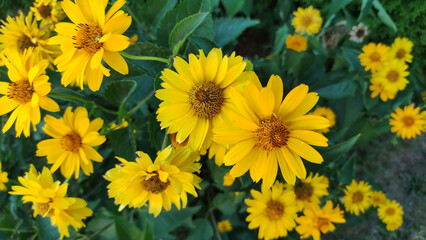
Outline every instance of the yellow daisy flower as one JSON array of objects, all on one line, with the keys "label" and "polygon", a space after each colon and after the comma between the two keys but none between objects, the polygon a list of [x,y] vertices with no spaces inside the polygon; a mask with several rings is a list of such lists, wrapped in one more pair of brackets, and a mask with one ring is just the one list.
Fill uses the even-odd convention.
[{"label": "yellow daisy flower", "polygon": [[0,98],[0,116],[13,111],[8,120],[2,129],[3,133],[9,130],[15,121],[16,138],[23,132],[26,137],[30,136],[30,126],[32,123],[34,131],[36,131],[36,126],[40,121],[40,108],[44,109],[51,112],[55,112],[59,111],[59,105],[54,101],[46,96],[51,90],[51,85],[48,81],[49,77],[44,74],[48,64],[47,60],[38,61],[37,56],[32,49],[28,49],[22,55],[13,50],[6,49],[2,57],[3,61],[8,69],[8,75],[11,82],[0,82],[0,94],[5,95]]},{"label": "yellow daisy flower", "polygon": [[357,182],[353,180],[350,185],[346,186],[346,187],[345,191],[344,189],[345,195],[342,200],[345,206],[346,211],[356,215],[359,215],[360,212],[364,213],[370,206],[371,204],[370,195],[371,197],[371,186],[363,181]]},{"label": "yellow daisy flower", "polygon": [[323,157],[309,145],[327,146],[327,139],[322,134],[312,131],[329,127],[329,121],[323,117],[311,115],[304,115],[318,102],[318,94],[313,92],[308,93],[309,89],[307,85],[302,84],[290,91],[283,101],[283,83],[279,76],[272,75],[266,88],[262,88],[258,79],[258,85],[248,82],[242,93],[235,89],[229,93],[230,99],[235,105],[234,110],[239,111],[231,116],[232,121],[227,122],[215,129],[214,141],[231,146],[224,158],[224,165],[229,166],[234,165],[230,172],[232,176],[239,177],[249,170],[252,180],[257,182],[263,179],[263,183],[269,187],[275,182],[278,165],[284,178],[289,184],[294,184],[297,177],[303,180],[306,176],[306,170],[300,157],[314,163],[322,163]]},{"label": "yellow daisy flower", "polygon": [[254,229],[259,228],[258,237],[260,239],[273,239],[287,236],[288,231],[291,231],[296,225],[295,220],[297,216],[297,209],[295,200],[295,196],[293,192],[284,192],[284,184],[277,182],[270,188],[263,186],[261,192],[255,190],[251,190],[252,199],[245,199],[245,202],[248,206],[247,212],[249,213],[245,221],[249,222],[248,229]]},{"label": "yellow daisy flower", "polygon": [[104,75],[108,77],[110,75],[109,70],[102,65],[102,59],[113,69],[122,74],[128,74],[128,66],[125,60],[118,52],[127,48],[130,43],[129,38],[121,34],[127,30],[131,23],[131,17],[119,10],[125,3],[125,0],[117,0],[105,15],[105,9],[109,1],[107,0],[99,0],[77,1],[75,4],[69,0],[64,0],[62,3],[63,10],[73,23],[58,23],[55,29],[58,35],[50,39],[50,44],[59,44],[63,53],[55,61],[58,71],[63,72],[61,81],[64,86],[76,83],[82,90],[85,80],[92,91],[98,91],[101,85]]},{"label": "yellow daisy flower", "polygon": [[412,61],[412,57],[411,52],[413,45],[413,44],[409,39],[405,38],[399,38],[399,37],[394,40],[394,42],[391,46],[390,52],[390,56],[391,58],[395,58],[402,61],[411,63]]},{"label": "yellow daisy flower", "polygon": [[320,198],[323,196],[328,195],[328,183],[324,183],[323,178],[325,177],[317,174],[310,173],[306,179],[301,180],[298,184],[294,185],[286,184],[286,191],[291,191],[295,193],[297,206],[299,211],[309,206],[311,203],[318,204],[320,203]]},{"label": "yellow daisy flower", "polygon": [[68,226],[71,225],[76,230],[81,227],[86,227],[82,221],[82,220],[92,215],[92,211],[86,207],[87,203],[83,199],[70,197],[66,196],[68,185],[68,183],[61,184],[59,181],[53,181],[52,174],[48,168],[44,167],[42,173],[37,173],[35,168],[31,163],[29,173],[28,171],[24,177],[19,177],[18,179],[22,186],[12,186],[12,191],[8,193],[15,195],[23,195],[23,203],[32,202],[32,208],[34,211],[34,217],[38,215],[51,218],[51,224],[58,227],[61,239],[65,236],[69,238]]},{"label": "yellow daisy flower", "polygon": [[394,201],[388,201],[378,207],[378,214],[383,223],[385,223],[388,231],[393,231],[400,227],[402,225],[403,221],[403,210],[401,206],[398,202]]},{"label": "yellow daisy flower", "polygon": [[372,206],[377,208],[378,207],[382,204],[383,204],[388,201],[387,197],[386,196],[383,192],[379,191],[373,191],[371,194],[371,199],[370,197],[371,204]]},{"label": "yellow daisy flower", "polygon": [[38,27],[37,20],[33,17],[33,13],[31,12],[25,17],[22,12],[19,16],[13,18],[8,16],[5,21],[1,19],[2,26],[0,29],[0,50],[5,49],[11,49],[17,51],[21,54],[30,48],[34,50],[32,53],[38,55],[37,60],[47,59],[51,64],[58,55],[59,49],[54,46],[50,46],[47,42],[50,36],[50,30],[41,28]]},{"label": "yellow daisy flower", "polygon": [[292,14],[294,14],[294,18],[292,20],[292,24],[294,27],[296,32],[300,34],[308,33],[309,35],[317,33],[320,31],[321,27],[323,21],[320,15],[320,11],[316,9],[315,10],[312,6],[308,6],[310,7],[304,9],[300,7]]},{"label": "yellow daisy flower", "polygon": [[395,98],[396,94],[396,93],[391,92],[387,91],[383,88],[382,83],[377,82],[375,79],[371,79],[369,89],[372,91],[371,96],[372,98],[376,98],[379,94],[380,95],[380,99],[384,102]]},{"label": "yellow daisy flower", "polygon": [[406,78],[410,73],[406,71],[408,67],[403,61],[399,61],[395,59],[386,63],[378,69],[376,73],[373,74],[373,82],[380,83],[384,90],[391,93],[395,93],[400,90],[403,90],[409,82]]},{"label": "yellow daisy flower", "polygon": [[8,173],[6,172],[2,172],[1,167],[2,167],[1,162],[0,160],[0,190],[6,190],[6,187],[4,183],[8,182]]},{"label": "yellow daisy flower", "polygon": [[234,177],[228,173],[226,173],[223,177],[223,186],[231,186],[234,182],[235,181],[235,177]]},{"label": "yellow daisy flower", "polygon": [[48,115],[43,120],[47,123],[43,128],[45,133],[52,137],[52,139],[43,140],[37,144],[36,156],[46,156],[48,164],[53,164],[50,171],[54,172],[60,167],[62,175],[67,178],[71,177],[74,172],[76,180],[79,176],[80,167],[85,175],[90,175],[93,171],[93,166],[92,161],[101,162],[103,158],[93,147],[99,146],[106,141],[105,136],[99,135],[98,131],[103,126],[103,120],[100,118],[90,121],[87,110],[83,107],[79,107],[72,113],[72,107],[68,107],[65,112],[62,118],[58,119],[52,116]]},{"label": "yellow daisy flower", "polygon": [[372,43],[367,44],[369,45],[364,45],[362,49],[363,52],[359,55],[359,58],[362,66],[365,66],[366,71],[370,70],[373,72],[383,65],[383,63],[387,61],[389,57],[389,47],[385,45],[380,43],[378,44]]},{"label": "yellow daisy flower", "polygon": [[414,138],[419,135],[425,130],[424,126],[426,122],[425,118],[422,116],[423,112],[419,113],[420,109],[419,107],[415,108],[411,105],[407,105],[409,106],[404,106],[405,109],[397,108],[394,113],[390,113],[392,118],[389,121],[392,126],[391,131],[402,137],[402,139],[409,139]]},{"label": "yellow daisy flower", "polygon": [[297,217],[296,221],[299,225],[296,227],[296,231],[301,235],[301,240],[312,236],[313,240],[320,240],[321,236],[321,233],[325,234],[328,232],[332,232],[336,229],[333,223],[344,223],[346,222],[343,216],[343,211],[340,210],[339,206],[336,206],[336,208],[333,208],[333,204],[331,201],[327,201],[325,206],[321,209],[317,204],[311,204],[306,208],[304,210],[304,216]]},{"label": "yellow daisy flower", "polygon": [[157,90],[156,97],[163,101],[159,106],[157,118],[160,122],[161,128],[168,128],[168,133],[177,133],[176,138],[177,142],[181,143],[188,139],[188,145],[192,150],[197,151],[210,147],[212,139],[212,129],[227,118],[225,112],[231,108],[231,102],[229,98],[229,89],[241,83],[241,78],[237,79],[243,71],[246,65],[241,56],[235,56],[235,52],[228,56],[223,56],[221,49],[216,49],[211,50],[207,57],[201,49],[198,57],[192,54],[189,55],[189,63],[179,57],[174,58],[174,66],[177,72],[167,69],[163,70],[161,78],[164,82],[162,83],[163,89]]},{"label": "yellow daisy flower", "polygon": [[305,51],[307,48],[307,40],[305,37],[298,35],[288,35],[288,37],[285,42],[287,49],[290,49],[299,52]]},{"label": "yellow daisy flower", "polygon": [[326,133],[330,131],[330,128],[334,127],[336,123],[336,116],[332,109],[327,107],[319,107],[309,114],[314,115],[321,116],[329,120],[330,124],[330,126],[321,130],[321,132]]},{"label": "yellow daisy flower", "polygon": [[45,27],[52,29],[53,29],[54,25],[58,23],[60,21],[65,18],[65,15],[62,9],[61,4],[56,1],[57,0],[35,0],[34,4],[32,5],[34,6],[29,9],[34,13],[34,15],[38,21],[41,21],[40,25],[42,28]]},{"label": "yellow daisy flower", "polygon": [[122,158],[116,157],[121,163],[114,168],[109,170],[105,175],[105,179],[111,182],[108,186],[108,194],[110,198],[115,198],[115,204],[120,205],[119,210],[120,211],[127,206],[137,208],[144,206],[149,200],[149,213],[153,213],[155,217],[158,216],[163,208],[168,212],[171,208],[172,202],[180,210],[182,200],[182,208],[186,207],[187,201],[187,192],[197,197],[196,187],[200,190],[199,183],[201,179],[193,173],[200,170],[201,164],[196,162],[200,157],[198,153],[192,152],[187,147],[183,147],[176,150],[170,146],[160,152],[153,163],[148,155],[142,152],[137,152],[138,157],[135,162],[129,162]]},{"label": "yellow daisy flower", "polygon": [[215,158],[215,162],[217,166],[221,166],[223,164],[223,160],[226,153],[229,149],[229,146],[216,143],[217,142],[212,142],[210,147],[209,150],[208,158],[211,159],[214,157]]},{"label": "yellow daisy flower", "polygon": [[221,221],[217,223],[217,227],[220,233],[221,232],[228,232],[232,230],[232,226],[230,222],[228,221],[230,220],[225,220]]}]

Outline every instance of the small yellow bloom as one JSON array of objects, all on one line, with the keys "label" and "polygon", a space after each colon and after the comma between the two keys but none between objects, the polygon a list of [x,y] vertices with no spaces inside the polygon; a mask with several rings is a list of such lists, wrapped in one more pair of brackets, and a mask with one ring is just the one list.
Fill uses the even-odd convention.
[{"label": "small yellow bloom", "polygon": [[230,220],[224,220],[222,221],[221,221],[217,223],[217,227],[220,232],[228,232],[232,230],[232,226],[230,222],[228,221]]},{"label": "small yellow bloom", "polygon": [[138,38],[137,34],[134,34],[129,40],[131,45],[132,44],[133,44],[138,41]]},{"label": "small yellow bloom", "polygon": [[346,211],[356,215],[359,215],[360,212],[364,213],[371,205],[371,199],[370,201],[371,191],[371,186],[363,181],[358,182],[354,180],[353,180],[350,185],[346,186],[346,187],[345,191],[344,189],[345,195],[342,200],[345,206]]},{"label": "small yellow bloom", "polygon": [[371,194],[371,198],[370,198],[372,206],[377,208],[378,207],[382,204],[383,204],[388,201],[387,197],[386,196],[383,192],[379,191],[373,191]]},{"label": "small yellow bloom", "polygon": [[319,107],[309,114],[314,115],[321,116],[329,120],[330,124],[330,126],[319,131],[323,132],[321,133],[326,133],[330,131],[330,128],[334,127],[336,123],[336,116],[332,109],[327,107]]},{"label": "small yellow bloom", "polygon": [[409,139],[414,138],[419,135],[425,130],[424,125],[426,124],[426,120],[423,116],[423,112],[419,114],[420,110],[420,107],[415,108],[411,105],[403,107],[405,109],[397,108],[394,113],[391,113],[391,118],[389,121],[390,125],[392,125],[391,131],[402,137],[402,139]]},{"label": "small yellow bloom", "polygon": [[379,44],[371,43],[367,44],[369,45],[364,45],[362,49],[363,52],[359,55],[359,58],[362,66],[365,66],[366,71],[370,70],[374,72],[380,67],[388,60],[389,56],[389,47],[385,45],[380,43]]},{"label": "small yellow bloom", "polygon": [[309,35],[317,33],[320,31],[321,27],[323,21],[320,15],[320,11],[316,9],[315,10],[312,6],[308,6],[310,7],[304,9],[300,7],[293,13],[294,17],[292,21],[292,25],[294,26],[296,32],[300,34],[308,33]]},{"label": "small yellow bloom", "polygon": [[400,227],[402,225],[403,221],[403,211],[402,207],[398,202],[394,201],[389,201],[379,206],[378,211],[379,218],[383,221],[382,222],[386,224],[386,227],[388,231],[393,231]]},{"label": "small yellow bloom", "polygon": [[1,160],[0,163],[0,190],[6,190],[6,187],[4,183],[8,182],[8,173],[1,170],[2,165],[1,164]]},{"label": "small yellow bloom", "polygon": [[412,61],[412,57],[411,52],[413,45],[413,44],[409,39],[405,38],[396,38],[394,42],[391,46],[390,52],[390,56],[391,58],[395,58],[402,61],[411,63]]},{"label": "small yellow bloom", "polygon": [[287,49],[290,49],[299,52],[305,51],[307,48],[307,40],[305,37],[298,35],[288,35],[288,37],[285,42],[286,44]]},{"label": "small yellow bloom", "polygon": [[123,120],[122,118],[121,123],[120,125],[116,125],[115,122],[112,123],[110,127],[112,130],[116,130],[120,129],[125,128],[128,126],[128,122],[124,119]]},{"label": "small yellow bloom", "polygon": [[34,14],[37,20],[41,21],[40,26],[43,28],[48,28],[53,29],[55,25],[56,24],[60,21],[65,18],[65,14],[62,9],[61,4],[56,1],[58,0],[35,0],[34,5],[30,9]]},{"label": "small yellow bloom", "polygon": [[223,177],[223,186],[231,186],[234,182],[235,181],[235,177],[234,177],[228,173],[226,173]]},{"label": "small yellow bloom", "polygon": [[407,70],[408,66],[402,61],[394,59],[385,63],[377,69],[377,72],[373,73],[372,78],[372,82],[380,83],[384,90],[390,93],[396,94],[399,91],[404,90],[406,86],[409,82],[406,78],[409,74]]},{"label": "small yellow bloom", "polygon": [[375,79],[371,79],[370,81],[371,85],[370,84],[369,89],[372,91],[371,96],[373,98],[378,97],[376,96],[380,95],[380,99],[384,102],[388,101],[390,98],[390,100],[395,98],[396,94],[396,93],[391,92],[387,91],[383,88],[382,83],[377,82]]}]

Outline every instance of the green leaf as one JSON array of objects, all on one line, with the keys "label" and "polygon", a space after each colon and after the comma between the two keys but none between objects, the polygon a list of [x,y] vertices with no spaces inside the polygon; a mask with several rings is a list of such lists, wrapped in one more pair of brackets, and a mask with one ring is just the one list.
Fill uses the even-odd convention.
[{"label": "green leaf", "polygon": [[362,0],[361,9],[358,19],[358,22],[362,21],[367,14],[370,10],[372,6],[373,0]]},{"label": "green leaf", "polygon": [[272,54],[279,54],[282,50],[285,45],[285,42],[288,36],[289,30],[287,25],[283,25],[285,26],[282,26],[276,31],[274,43],[273,50]]},{"label": "green leaf", "polygon": [[129,127],[121,129],[115,130],[111,132],[107,135],[108,140],[111,144],[113,152],[114,152],[114,156],[118,156],[126,159],[130,161],[134,160],[136,156],[135,154],[136,150],[136,144],[132,140],[133,138],[130,132],[130,128]]},{"label": "green leaf", "polygon": [[115,216],[114,220],[116,229],[116,232],[119,240],[138,240],[142,238],[143,234],[143,232],[133,223],[129,221],[129,220],[122,216]]},{"label": "green leaf", "polygon": [[349,70],[363,70],[363,68],[358,57],[361,52],[360,50],[350,48],[342,47],[341,49],[341,53],[344,58],[348,64],[349,68]]},{"label": "green leaf", "polygon": [[222,47],[229,43],[235,39],[246,29],[260,23],[261,21],[247,18],[216,18],[213,26],[216,34],[215,39],[216,44],[220,47]]},{"label": "green leaf", "polygon": [[351,2],[353,1],[351,0],[333,0],[331,4],[330,5],[329,16],[330,16],[335,13],[336,13],[341,9],[343,8]]},{"label": "green leaf", "polygon": [[206,53],[210,52],[211,49],[217,47],[216,43],[206,38],[200,37],[189,37],[189,40],[197,49],[201,49]]},{"label": "green leaf", "polygon": [[118,81],[114,81],[107,85],[105,89],[103,94],[106,100],[113,104],[117,106],[119,106],[124,103],[130,95],[135,89],[137,85],[135,81],[131,80],[120,80]]},{"label": "green leaf", "polygon": [[208,239],[212,239],[213,237],[213,229],[211,223],[206,219],[196,219],[194,222],[195,227],[190,233],[186,240],[191,240]]},{"label": "green leaf", "polygon": [[209,13],[208,12],[204,12],[202,13],[197,13],[187,17],[182,20],[176,24],[171,33],[169,39],[169,45],[172,50],[173,56],[177,55],[182,45],[185,41],[195,30],[204,20]]},{"label": "green leaf", "polygon": [[347,140],[343,142],[341,142],[325,149],[321,150],[321,154],[326,161],[328,162],[332,162],[336,160],[337,160],[348,152],[356,143],[361,134],[358,134]]},{"label": "green leaf", "polygon": [[354,95],[356,90],[357,86],[354,81],[350,80],[343,80],[341,82],[329,85],[330,86],[323,87],[315,90],[321,98],[322,97],[329,99],[338,99]]},{"label": "green leaf", "polygon": [[35,222],[35,224],[37,231],[39,239],[48,240],[57,240],[59,237],[60,236],[59,232],[57,228],[52,226],[50,218],[46,217],[45,218],[41,217],[43,216],[37,215]]},{"label": "green leaf", "polygon": [[162,211],[156,218],[146,212],[148,221],[152,222],[155,235],[160,234],[164,234],[168,233],[173,230],[182,225],[188,220],[190,220],[194,214],[200,210],[201,206],[197,206],[195,207],[188,207],[178,210],[174,207],[169,211]]},{"label": "green leaf", "polygon": [[343,164],[342,168],[338,171],[338,176],[340,186],[341,185],[348,185],[354,178],[354,167],[356,155],[354,154],[352,154],[347,161]]},{"label": "green leaf", "polygon": [[397,28],[395,24],[382,5],[378,0],[374,0],[373,2],[373,6],[378,10],[378,16],[383,23],[387,26],[394,30],[396,32],[397,32]]},{"label": "green leaf", "polygon": [[145,226],[144,231],[143,240],[153,240],[154,238],[153,228],[150,222],[148,221],[147,220]]},{"label": "green leaf", "polygon": [[161,21],[165,16],[167,12],[171,10],[177,4],[177,0],[148,0],[147,2],[142,5],[141,12],[142,20],[147,26],[151,26],[152,31],[155,35],[155,33]]},{"label": "green leaf", "polygon": [[245,0],[221,0],[221,1],[225,8],[226,12],[229,17],[233,17],[236,13],[240,11],[243,6],[245,2]]},{"label": "green leaf", "polygon": [[170,50],[166,48],[157,46],[156,44],[149,42],[138,42],[129,46],[125,51],[126,52],[133,55],[148,56],[152,56],[165,58],[169,58],[171,54]]}]

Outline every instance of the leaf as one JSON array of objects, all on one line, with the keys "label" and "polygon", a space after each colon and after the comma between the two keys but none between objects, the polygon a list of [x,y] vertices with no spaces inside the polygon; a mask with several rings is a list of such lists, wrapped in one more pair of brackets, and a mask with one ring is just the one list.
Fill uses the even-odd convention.
[{"label": "leaf", "polygon": [[147,220],[145,226],[144,231],[143,240],[153,240],[154,238],[153,228],[150,222],[148,221]]},{"label": "leaf", "polygon": [[393,32],[397,32],[397,28],[395,24],[391,18],[383,7],[381,3],[377,0],[375,0],[373,1],[373,5],[378,11],[378,16],[383,23],[389,27],[395,31]]},{"label": "leaf", "polygon": [[216,18],[213,25],[215,34],[216,34],[215,39],[216,44],[220,47],[222,47],[229,43],[233,40],[237,38],[244,30],[260,23],[261,21],[247,18]]},{"label": "leaf", "polygon": [[370,10],[371,9],[373,0],[362,0],[361,9],[360,13],[358,17],[358,22],[362,21],[367,14]]},{"label": "leaf", "polygon": [[348,64],[349,68],[349,70],[363,70],[363,68],[358,57],[361,52],[360,50],[350,48],[342,47],[341,49],[341,53],[344,58]]},{"label": "leaf", "polygon": [[177,4],[177,0],[148,0],[147,2],[142,5],[141,12],[142,20],[147,26],[151,26],[151,28],[154,35],[156,31],[160,24],[162,19],[165,17],[166,13],[172,9]]},{"label": "leaf", "polygon": [[[50,94],[56,94],[60,95],[64,94],[65,95],[69,95],[74,96],[80,98],[87,98],[79,92],[71,89],[72,88],[58,87],[57,88],[53,88],[50,92]],[[71,98],[66,98],[66,101],[74,102],[80,104],[82,103],[78,100],[70,99]],[[50,96],[53,98],[58,98],[56,99],[64,100],[64,98],[55,96]]]},{"label": "leaf", "polygon": [[216,43],[206,38],[200,37],[189,37],[189,41],[198,49],[202,49],[203,51],[207,53],[210,52],[211,49],[217,47]]},{"label": "leaf", "polygon": [[48,240],[56,240],[58,239],[60,235],[57,228],[52,226],[50,218],[47,217],[43,218],[42,216],[38,215],[37,216],[35,222],[35,224],[37,231],[39,239]]},{"label": "leaf", "polygon": [[119,106],[124,103],[130,95],[135,89],[137,85],[135,81],[131,80],[120,80],[118,81],[114,81],[107,85],[105,89],[103,94],[106,100],[113,104],[117,106]]},{"label": "leaf", "polygon": [[201,206],[194,207],[188,207],[178,210],[173,207],[172,210],[163,212],[155,218],[152,215],[145,212],[147,215],[148,221],[150,221],[153,225],[154,232],[156,236],[159,234],[164,234],[168,233],[173,230],[182,225],[201,209]]},{"label": "leaf", "polygon": [[325,149],[321,149],[321,154],[326,161],[328,162],[332,162],[336,160],[337,160],[344,155],[354,146],[361,135],[362,134],[358,134],[347,140],[343,142],[341,142]]},{"label": "leaf", "polygon": [[338,99],[350,96],[353,96],[357,87],[353,80],[343,80],[341,82],[329,85],[330,86],[323,87],[315,90],[318,94],[321,97],[329,99]]},{"label": "leaf", "polygon": [[124,158],[128,160],[132,160],[135,159],[136,145],[132,140],[133,139],[130,132],[130,128],[129,127],[121,129],[115,130],[111,132],[107,135],[108,140],[111,144],[112,149],[114,153],[114,156],[118,156]]},{"label": "leaf", "polygon": [[283,25],[285,26],[282,26],[276,31],[274,43],[273,49],[273,53],[271,54],[279,54],[282,50],[285,44],[285,42],[288,36],[289,30],[287,25]]},{"label": "leaf", "polygon": [[129,220],[122,216],[115,216],[114,220],[115,224],[116,232],[119,240],[138,240],[142,238],[143,234],[143,232],[133,223],[129,221]]},{"label": "leaf", "polygon": [[211,223],[206,219],[196,219],[194,222],[195,227],[190,233],[186,240],[191,240],[208,239],[212,239],[213,237],[213,229]]},{"label": "leaf", "polygon": [[182,45],[185,41],[195,30],[204,20],[209,13],[208,12],[204,12],[202,13],[197,13],[187,17],[182,20],[176,24],[171,33],[169,39],[169,45],[172,50],[173,57],[177,55]]},{"label": "leaf", "polygon": [[169,58],[171,54],[170,50],[166,48],[157,46],[156,44],[149,42],[138,42],[129,46],[125,51],[133,55],[150,56],[166,58]]},{"label": "leaf", "polygon": [[338,173],[339,184],[342,185],[348,185],[354,178],[354,167],[356,155],[354,154],[352,154],[349,158],[343,165],[339,172]]},{"label": "leaf", "polygon": [[331,4],[330,3],[330,7],[328,15],[330,16],[335,13],[336,13],[341,9],[343,8],[351,2],[353,1],[351,0],[333,0]]},{"label": "leaf", "polygon": [[225,8],[226,12],[229,17],[233,17],[236,13],[240,11],[243,6],[245,2],[245,0],[221,0],[221,1]]}]

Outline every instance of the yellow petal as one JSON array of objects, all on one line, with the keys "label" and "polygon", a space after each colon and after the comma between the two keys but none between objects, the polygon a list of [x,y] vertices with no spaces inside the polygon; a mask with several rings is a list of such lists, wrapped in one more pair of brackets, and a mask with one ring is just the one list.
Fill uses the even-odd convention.
[{"label": "yellow petal", "polygon": [[115,70],[120,73],[124,75],[128,74],[128,66],[126,62],[122,56],[119,53],[115,52],[105,51],[103,57],[103,58],[108,65]]},{"label": "yellow petal", "polygon": [[111,34],[111,35],[103,44],[103,48],[108,51],[114,52],[121,51],[125,49],[129,46],[130,42],[128,37],[123,35],[117,34]]},{"label": "yellow petal", "polygon": [[307,143],[304,142],[298,139],[293,138],[289,138],[288,142],[288,146],[294,153],[311,162],[316,163],[318,164],[323,162],[323,159],[321,155]]}]

